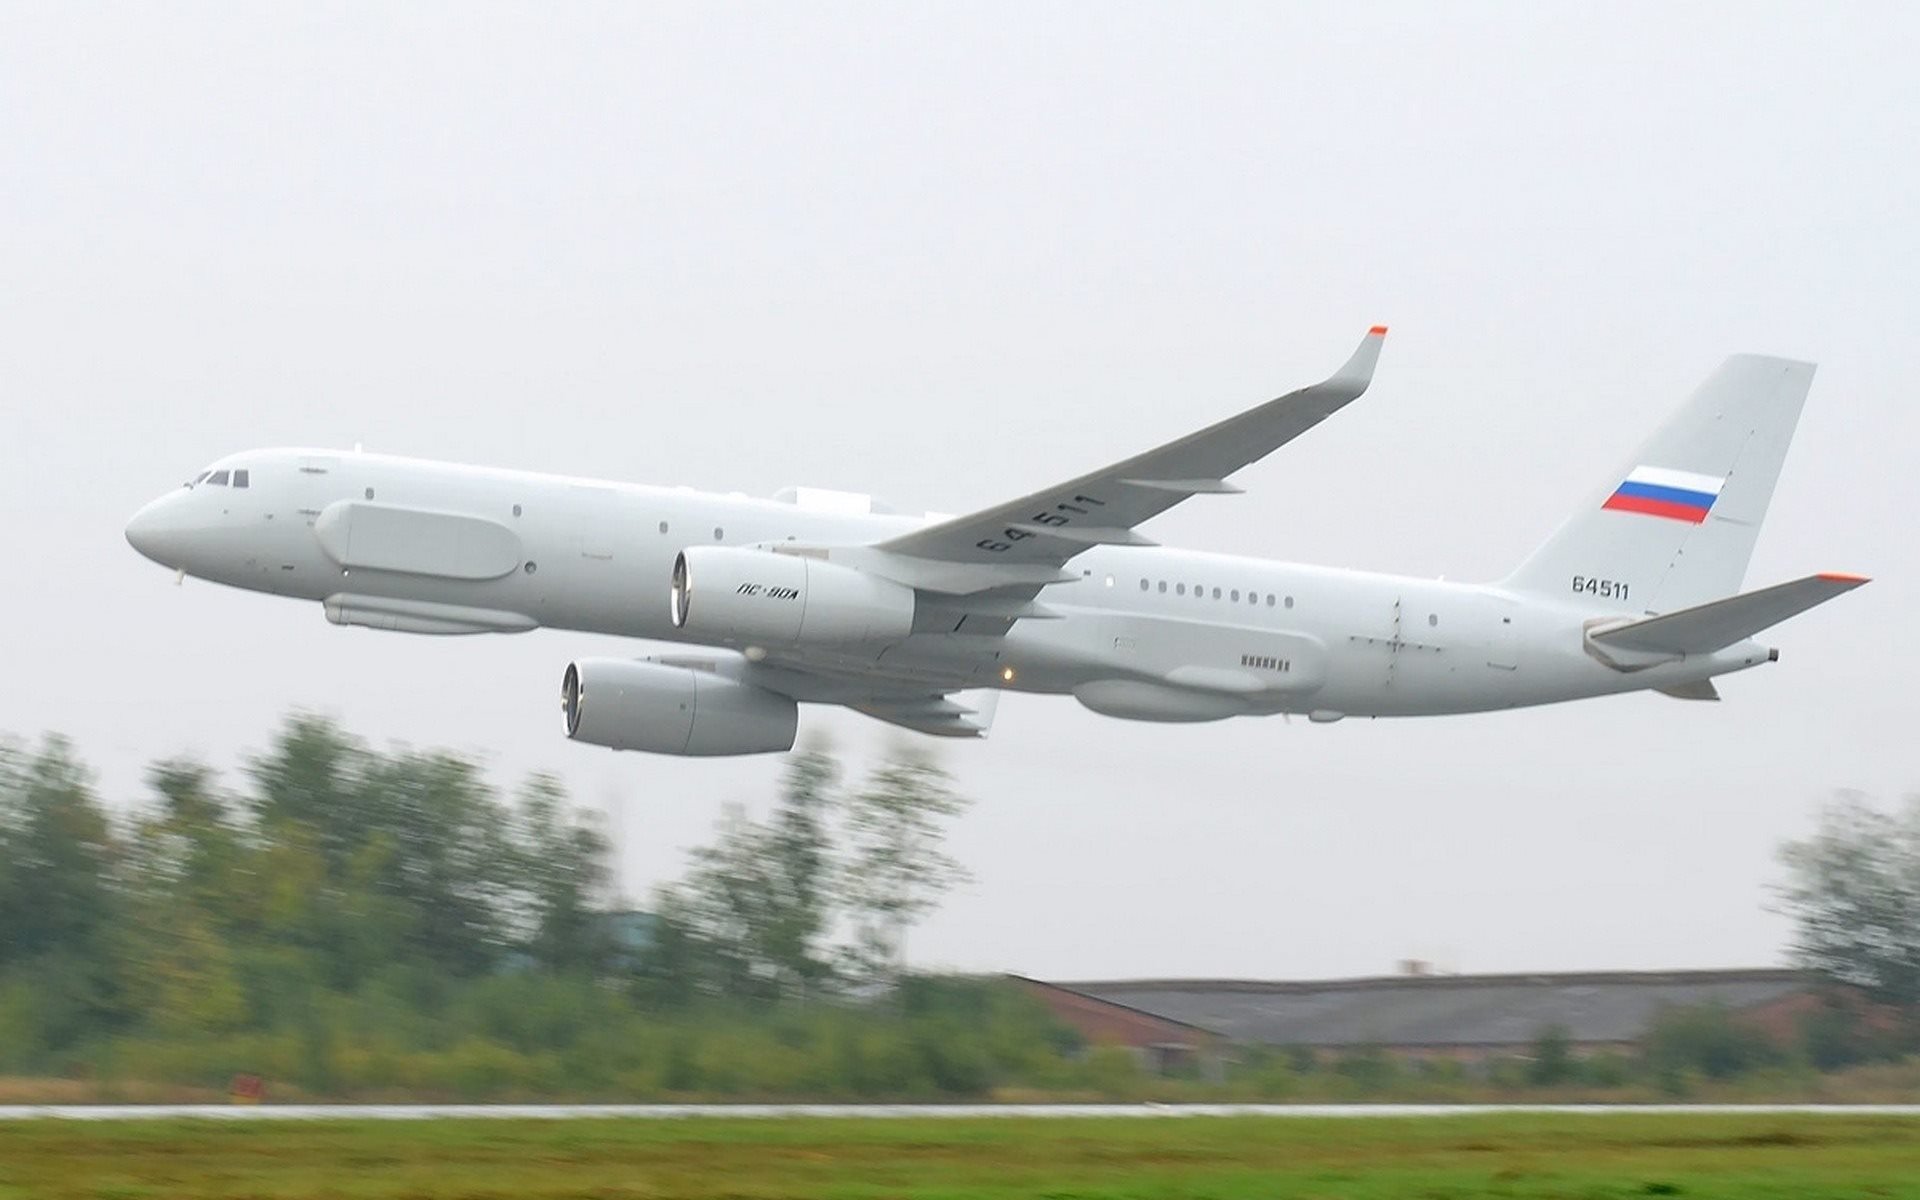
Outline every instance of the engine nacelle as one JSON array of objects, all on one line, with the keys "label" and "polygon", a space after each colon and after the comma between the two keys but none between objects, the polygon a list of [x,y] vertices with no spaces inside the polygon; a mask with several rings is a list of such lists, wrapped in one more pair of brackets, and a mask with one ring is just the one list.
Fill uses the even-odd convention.
[{"label": "engine nacelle", "polygon": [[791,698],[709,672],[652,662],[616,659],[583,659],[568,665],[563,678],[563,704],[568,738],[610,748],[689,756],[738,755],[787,751],[793,746],[797,725],[797,704]]},{"label": "engine nacelle", "polygon": [[711,644],[754,645],[849,645],[897,641],[912,632],[915,604],[913,588],[815,558],[740,547],[690,547],[676,558],[670,588],[670,613],[674,626],[697,640]]}]

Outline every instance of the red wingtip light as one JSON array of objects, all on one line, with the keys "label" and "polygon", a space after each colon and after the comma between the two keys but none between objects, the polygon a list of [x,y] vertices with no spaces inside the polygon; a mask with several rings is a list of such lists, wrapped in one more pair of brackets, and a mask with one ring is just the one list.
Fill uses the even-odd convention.
[{"label": "red wingtip light", "polygon": [[1860,574],[1836,572],[1820,572],[1817,577],[1822,580],[1831,582],[1842,583],[1863,584],[1870,582],[1870,578]]}]

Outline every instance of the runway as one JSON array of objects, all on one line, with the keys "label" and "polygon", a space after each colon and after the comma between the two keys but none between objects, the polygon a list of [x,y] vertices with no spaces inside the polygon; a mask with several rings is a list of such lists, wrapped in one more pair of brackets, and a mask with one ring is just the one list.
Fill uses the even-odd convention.
[{"label": "runway", "polygon": [[580,1119],[660,1120],[829,1118],[834,1119],[1053,1119],[1086,1118],[1163,1119],[1229,1117],[1376,1119],[1381,1118],[1439,1118],[1499,1114],[1704,1114],[1920,1117],[1920,1105],[1476,1105],[1074,1104],[1054,1105],[698,1104],[676,1105],[459,1105],[239,1105],[0,1105],[0,1121],[51,1120],[98,1121],[180,1120],[263,1121],[575,1120]]}]

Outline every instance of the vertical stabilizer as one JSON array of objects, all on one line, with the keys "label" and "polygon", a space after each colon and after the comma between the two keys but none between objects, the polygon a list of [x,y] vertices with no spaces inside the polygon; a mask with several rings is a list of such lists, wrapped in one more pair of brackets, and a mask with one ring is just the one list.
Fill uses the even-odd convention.
[{"label": "vertical stabilizer", "polygon": [[1813,364],[1756,355],[1731,356],[1631,458],[1504,583],[1513,590],[1581,597],[1599,611],[1657,613],[1691,607],[1735,594],[1740,587],[1815,369]]}]

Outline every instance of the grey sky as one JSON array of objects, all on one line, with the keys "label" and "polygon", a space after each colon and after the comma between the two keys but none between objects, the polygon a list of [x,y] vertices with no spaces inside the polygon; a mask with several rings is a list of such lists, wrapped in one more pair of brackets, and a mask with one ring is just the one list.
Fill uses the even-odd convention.
[{"label": "grey sky", "polygon": [[[1009,697],[992,740],[945,751],[976,808],[953,839],[978,879],[913,939],[921,961],[1049,975],[1373,973],[1408,955],[1467,970],[1763,964],[1779,958],[1786,925],[1763,910],[1774,848],[1836,786],[1893,796],[1918,787],[1913,332],[1920,314],[1920,78],[1911,67],[1920,21],[1906,5],[596,6],[89,6],[0,3],[0,500],[6,510],[0,730],[72,734],[120,804],[138,797],[143,763],[188,748],[229,769],[294,706],[332,713],[360,735],[481,751],[504,780],[544,767],[614,816],[630,894],[672,875],[727,801],[765,802],[780,761],[686,762],[584,749],[561,740],[556,683],[567,659],[623,645],[565,633],[443,641],[329,627],[317,608],[169,578],[122,542],[126,516],[218,455],[258,444],[326,444],[763,494],[793,482],[870,491],[904,507],[965,510],[1115,459],[1325,374],[1375,320],[1394,326],[1373,391],[1335,420],[1240,476],[1248,496],[1191,501],[1149,530],[1168,544],[1459,578],[1496,577],[1518,561],[1728,352],[1795,354],[1822,363],[1749,583],[1854,568],[1878,582],[1776,631],[1782,664],[1725,681],[1719,707],[1641,695],[1506,715],[1313,727],[1269,719],[1184,728],[1109,722],[1064,699]],[[802,723],[865,755],[888,735],[862,718],[811,712]]]}]

